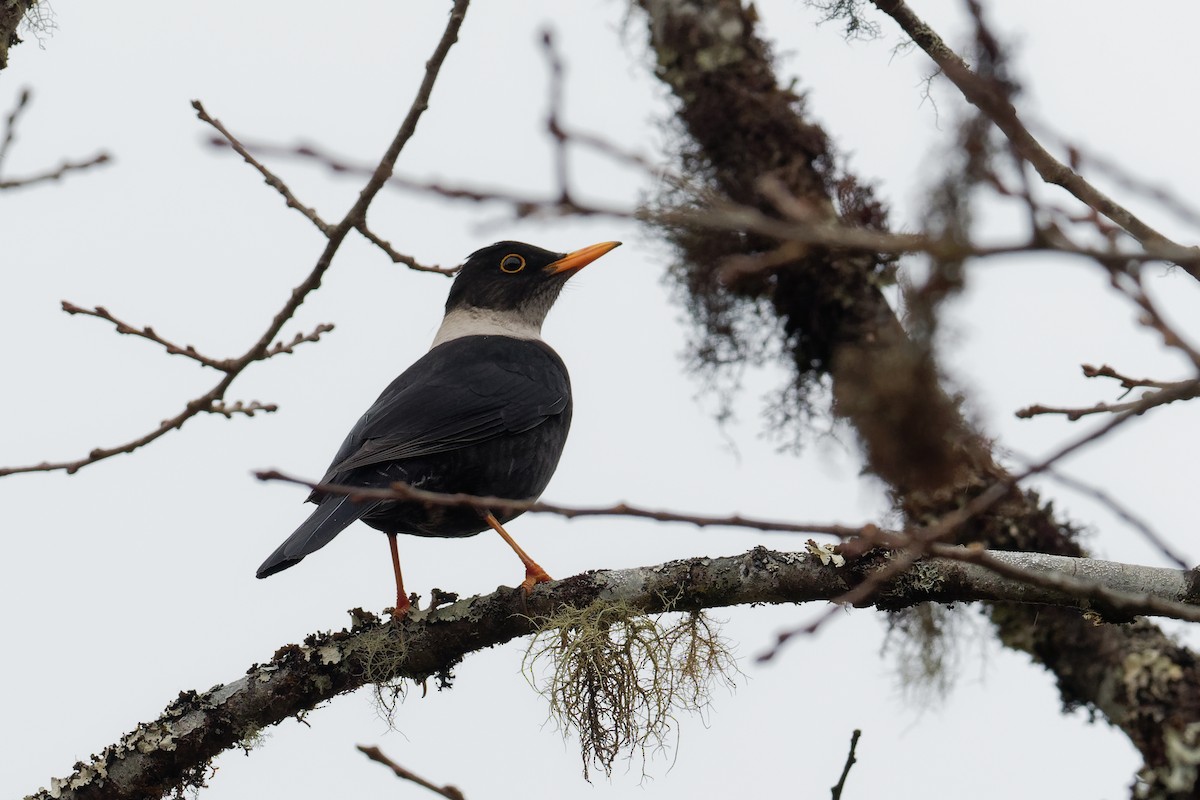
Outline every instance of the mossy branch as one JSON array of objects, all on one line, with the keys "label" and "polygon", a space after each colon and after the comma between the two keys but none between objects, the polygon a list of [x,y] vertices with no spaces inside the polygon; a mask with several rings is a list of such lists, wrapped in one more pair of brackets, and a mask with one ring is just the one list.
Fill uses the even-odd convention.
[{"label": "mossy branch", "polygon": [[[697,558],[632,569],[592,572],[536,587],[527,598],[521,590],[509,588],[428,610],[415,610],[398,626],[357,610],[351,630],[310,635],[302,645],[284,645],[266,664],[254,664],[241,679],[203,692],[182,692],[156,720],[141,724],[121,740],[76,766],[72,774],[31,795],[29,800],[63,800],[143,798],[204,783],[209,761],[221,752],[254,738],[261,730],[362,686],[404,679],[448,678],[451,669],[469,653],[538,632],[540,619],[561,627],[573,610],[592,609],[621,606],[623,620],[670,611],[689,612],[749,603],[796,603],[835,600],[881,566],[881,559],[869,555],[847,566],[825,565],[815,554],[778,552],[759,547],[741,555],[721,558]],[[999,600],[1088,608],[1091,601],[1048,583],[1037,586],[1002,576],[984,566],[948,559],[930,559],[886,587],[886,606],[892,608],[929,600],[948,602]],[[1119,582],[1108,588],[1114,596],[1124,594],[1136,583],[1172,602],[1196,604],[1187,572],[1018,553],[992,553],[992,557],[1026,569]],[[695,678],[714,672],[728,674],[712,631],[694,627],[702,617],[687,616],[683,628],[655,627],[655,632],[681,660],[672,673],[658,673],[659,686],[670,680],[671,702],[661,708],[668,718],[675,708],[703,707],[708,684]],[[560,695],[560,705],[571,702],[570,696]]]}]

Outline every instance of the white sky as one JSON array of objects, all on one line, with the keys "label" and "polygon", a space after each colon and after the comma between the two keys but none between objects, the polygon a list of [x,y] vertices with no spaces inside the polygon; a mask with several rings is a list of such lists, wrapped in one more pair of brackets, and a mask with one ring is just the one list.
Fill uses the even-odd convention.
[{"label": "white sky", "polygon": [[[334,18],[327,3],[259,2],[230,9],[194,2],[111,5],[57,0],[52,33],[14,49],[0,80],[0,111],[6,113],[22,85],[37,92],[7,165],[8,178],[107,148],[115,164],[50,185],[0,195],[1,464],[70,458],[141,435],[213,384],[216,375],[92,319],[63,315],[58,301],[97,305],[218,358],[243,353],[315,261],[324,239],[237,158],[211,150],[188,104],[193,97],[245,139],[316,143],[348,158],[373,164],[409,106],[449,4],[361,2]],[[333,321],[338,328],[321,343],[249,369],[228,398],[279,403],[279,413],[247,419],[200,418],[142,451],[75,474],[18,475],[0,480],[7,554],[0,561],[0,619],[9,647],[0,676],[0,792],[21,797],[158,712],[180,691],[226,682],[311,631],[345,626],[347,608],[389,606],[392,584],[384,538],[359,525],[295,569],[258,582],[253,569],[307,514],[303,489],[257,483],[249,472],[270,466],[317,478],[351,423],[389,380],[428,347],[449,282],[403,269],[353,235],[285,335]],[[1139,758],[1121,735],[1079,713],[1061,717],[1052,676],[984,638],[964,644],[957,688],[941,702],[905,702],[892,658],[879,656],[885,626],[873,610],[849,611],[766,667],[752,662],[778,631],[810,619],[821,607],[719,610],[747,676],[704,720],[684,718],[673,754],[590,785],[581,780],[576,746],[545,723],[546,706],[519,675],[522,642],[468,657],[452,691],[408,698],[390,732],[364,690],[274,729],[255,753],[222,755],[206,798],[422,795],[353,750],[372,743],[430,781],[457,784],[471,800],[560,796],[684,798],[725,793],[824,797],[838,776],[852,728],[865,731],[848,788],[851,797],[1123,797]],[[799,458],[775,453],[759,419],[760,401],[781,376],[751,373],[735,425],[719,431],[681,362],[686,329],[662,282],[667,251],[633,226],[608,220],[510,220],[507,210],[384,191],[369,215],[374,231],[425,261],[453,265],[479,246],[507,237],[565,250],[612,238],[627,244],[574,279],[545,330],[572,370],[577,405],[571,440],[546,500],[579,504],[633,503],[698,512],[860,523],[887,511],[879,487],[861,476],[851,436],[814,442]],[[464,184],[548,192],[553,176],[544,126],[547,72],[538,42],[543,27],[554,28],[567,68],[567,123],[654,156],[665,146],[670,102],[649,71],[642,20],[619,3],[477,3],[399,171]],[[1148,181],[1196,198],[1194,75],[1200,8],[1184,4],[1137,9],[1110,2],[996,4],[991,17],[1016,45],[1028,116]],[[1081,361],[1165,379],[1184,374],[1093,267],[1028,257],[972,267],[969,290],[948,316],[945,362],[983,428],[1016,453],[1042,455],[1085,429],[1059,420],[1015,421],[1011,411],[1033,402],[1080,405],[1116,398],[1111,387],[1080,378]],[[895,54],[896,28],[883,20],[883,40],[849,44],[799,3],[757,3],[785,76],[799,76],[815,116],[894,207],[894,225],[916,225],[922,185],[934,177],[958,109],[948,92],[922,103],[923,54]],[[1192,557],[1194,414],[1163,408],[1067,463],[1072,474],[1113,491]],[[552,575],[652,564],[671,558],[739,553],[754,545],[800,547],[785,537],[601,519],[575,521],[527,516],[509,528]],[[520,580],[520,565],[496,537],[401,541],[408,588],[480,593]],[[1064,514],[1094,529],[1090,544],[1104,557],[1158,564],[1156,553],[1102,508],[1049,484]],[[278,162],[277,172],[329,221],[339,219],[363,183],[295,162]],[[572,161],[578,192],[629,206],[654,187],[649,179],[585,153]],[[1196,336],[1197,285],[1181,273],[1151,272],[1156,293],[1176,322]],[[1152,223],[1188,242],[1197,234],[1146,201],[1115,189]],[[963,29],[947,3],[916,3],[953,40]],[[998,210],[981,223],[990,236],[1012,233],[1012,215]]]}]

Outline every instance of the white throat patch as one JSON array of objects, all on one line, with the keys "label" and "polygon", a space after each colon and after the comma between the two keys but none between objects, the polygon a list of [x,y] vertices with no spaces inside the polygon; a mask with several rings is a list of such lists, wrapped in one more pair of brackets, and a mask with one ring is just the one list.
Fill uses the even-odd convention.
[{"label": "white throat patch", "polygon": [[516,312],[504,312],[488,309],[465,308],[454,310],[446,314],[431,345],[431,349],[452,340],[466,336],[485,335],[500,335],[520,339],[541,341],[541,325]]}]

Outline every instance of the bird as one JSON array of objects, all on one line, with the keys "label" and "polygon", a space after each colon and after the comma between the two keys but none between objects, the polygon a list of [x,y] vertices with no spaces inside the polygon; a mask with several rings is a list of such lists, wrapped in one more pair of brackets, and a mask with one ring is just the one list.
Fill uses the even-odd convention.
[{"label": "bird", "polygon": [[[398,481],[428,491],[528,500],[537,500],[555,472],[567,438],[573,408],[569,375],[562,359],[541,337],[542,324],[569,277],[622,243],[611,240],[562,254],[516,241],[501,241],[473,252],[461,266],[449,290],[443,319],[428,352],[392,381],[351,429],[319,483],[383,489]],[[552,579],[512,538],[502,526],[523,512],[509,508],[493,511],[467,506],[432,505],[410,500],[366,500],[314,489],[307,499],[318,507],[256,570],[260,580],[291,567],[329,543],[357,519],[387,535],[397,592],[393,618],[404,618],[412,605],[402,583],[397,534],[431,537],[469,537],[491,528],[503,538],[525,565],[524,591]]]}]

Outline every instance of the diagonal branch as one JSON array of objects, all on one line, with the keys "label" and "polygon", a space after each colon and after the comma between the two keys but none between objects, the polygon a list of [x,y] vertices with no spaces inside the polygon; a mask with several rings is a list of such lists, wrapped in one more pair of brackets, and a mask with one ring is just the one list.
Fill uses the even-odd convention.
[{"label": "diagonal branch", "polygon": [[[431,93],[449,50],[455,44],[470,0],[455,0],[447,25],[432,56],[426,63],[425,74],[417,94],[397,132],[354,204],[342,220],[326,230],[327,242],[309,275],[291,291],[288,299],[256,342],[241,356],[230,361],[220,382],[203,395],[187,403],[183,411],[164,421],[154,430],[136,439],[115,447],[94,449],[85,457],[71,461],[47,462],[24,466],[0,468],[0,477],[18,473],[61,470],[71,474],[84,467],[117,454],[130,453],[179,428],[196,415],[214,408],[237,377],[251,364],[269,356],[273,342],[311,292],[318,288],[336,253],[351,230],[364,223],[366,210],[391,175],[400,152],[412,136],[423,113],[428,109]],[[198,100],[193,105],[201,119],[211,119]]]},{"label": "diagonal branch", "polygon": [[[80,171],[109,162],[112,156],[103,151],[83,161],[64,160],[58,167],[20,178],[0,178],[0,190],[24,187],[61,178],[69,172]],[[19,122],[32,97],[32,92],[26,87],[20,93],[16,103],[5,119],[3,135],[0,139],[0,175],[3,175],[3,167],[15,139],[16,130]],[[3,50],[5,43],[0,40],[0,68],[3,68]],[[0,18],[10,12],[0,10]],[[16,4],[13,9],[20,8],[20,4]],[[0,32],[0,39],[4,38]]]},{"label": "diagonal branch", "polygon": [[356,748],[370,759],[387,767],[399,778],[409,781],[451,800],[465,800],[463,793],[453,785],[438,786],[430,782],[398,764],[388,757],[376,746],[356,745]]},{"label": "diagonal branch", "polygon": [[161,337],[149,326],[138,328],[117,318],[101,305],[89,310],[64,300],[61,304],[63,311],[71,315],[81,315],[90,316],[105,320],[113,324],[118,334],[135,336],[146,339],[162,346],[168,354],[184,356],[221,372],[228,372],[236,365],[235,361],[228,359],[215,359],[202,355],[191,345],[180,346]]},{"label": "diagonal branch", "polygon": [[288,207],[299,211],[325,235],[329,235],[331,226],[323,220],[313,208],[306,206],[298,200],[287,185],[252,155],[233,134],[228,131],[220,121],[210,116],[198,101],[193,101],[193,106],[197,113],[197,117],[217,130],[223,138],[214,138],[210,142],[218,146],[229,146],[247,163],[256,169],[263,177],[265,182],[280,194]]},{"label": "diagonal branch", "polygon": [[[931,338],[920,330],[906,331],[878,287],[890,269],[886,258],[814,248],[796,248],[793,260],[735,282],[721,280],[719,255],[758,255],[777,246],[760,236],[713,236],[691,225],[659,231],[677,247],[676,276],[693,314],[707,335],[701,355],[752,346],[738,338],[738,311],[771,317],[796,378],[783,402],[795,418],[814,402],[813,387],[831,385],[835,412],[857,429],[870,470],[888,484],[897,509],[912,524],[945,519],[1011,480],[996,458],[994,443],[976,430],[942,389]],[[804,99],[778,81],[768,46],[757,33],[757,16],[736,0],[640,0],[656,61],[654,73],[677,97],[679,123],[689,139],[681,148],[705,190],[681,197],[683,209],[715,196],[770,216],[784,216],[762,191],[764,175],[782,180],[788,194],[806,205],[811,220],[837,219],[872,230],[886,230],[886,210],[860,182],[845,205],[841,186],[856,187],[853,176],[829,171],[840,160],[824,132],[806,112]],[[1152,625],[1096,626],[1065,609],[998,604],[988,609],[1002,643],[1030,654],[1055,675],[1065,704],[1093,708],[1117,725],[1143,755],[1148,794],[1165,788],[1185,766],[1172,743],[1194,741],[1187,722],[1200,717],[1200,665],[1195,654]],[[958,540],[1006,550],[1032,550],[1074,557],[1084,552],[1075,531],[1033,493],[1010,489],[959,532]],[[1144,247],[1193,259],[1195,251],[1168,241],[1106,197],[1086,195],[1091,187],[1068,170],[1056,177],[1133,231]],[[1169,679],[1148,680],[1143,665],[1151,651]],[[981,97],[1007,124],[1013,120],[989,92]],[[1095,434],[1070,444],[1080,448],[1113,428],[1103,425]],[[874,1],[887,11],[908,10],[901,2]],[[929,44],[931,33],[923,27],[909,32]],[[1108,420],[1119,425],[1130,419],[1126,411]],[[1185,791],[1193,794],[1197,783],[1193,769]]]},{"label": "diagonal branch", "polygon": [[1139,242],[1165,252],[1174,252],[1182,261],[1183,267],[1194,277],[1200,280],[1200,267],[1193,262],[1197,249],[1176,243],[1143,221],[1129,210],[1106,195],[1068,166],[1052,156],[1022,122],[1006,96],[992,83],[973,72],[963,59],[948,46],[943,39],[902,0],[870,0],[874,5],[893,19],[932,60],[968,101],[980,109],[1005,135],[1016,150],[1038,173],[1045,182],[1060,186],[1086,205],[1114,222]]}]

